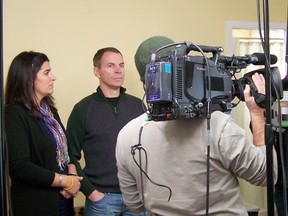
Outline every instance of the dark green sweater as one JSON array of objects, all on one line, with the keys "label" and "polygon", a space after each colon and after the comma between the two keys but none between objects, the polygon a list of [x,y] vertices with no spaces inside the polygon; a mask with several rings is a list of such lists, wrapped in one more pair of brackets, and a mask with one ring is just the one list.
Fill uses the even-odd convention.
[{"label": "dark green sweater", "polygon": [[[45,127],[40,121],[28,114],[27,110],[23,106],[17,105],[10,105],[5,108],[5,131],[8,145],[9,161],[9,168],[11,180],[11,197],[14,216],[52,216],[50,215],[57,216],[59,213],[59,188],[52,188],[51,185],[54,179],[55,172],[60,172],[56,160],[56,154],[53,139]],[[55,113],[55,120],[56,118],[63,128],[63,126],[57,113]]]},{"label": "dark green sweater", "polygon": [[143,104],[140,99],[125,93],[125,89],[121,87],[121,94],[116,107],[113,106],[105,97],[99,86],[96,92],[85,98],[75,105],[68,120],[67,131],[68,144],[74,158],[78,161],[81,159],[81,152],[83,151],[85,162],[85,166],[83,169],[78,162],[77,166],[78,175],[84,176],[81,182],[81,190],[87,197],[96,189],[101,192],[120,193],[119,183],[117,176],[117,171],[115,153],[115,147],[118,134],[122,127],[132,119],[144,113]]}]

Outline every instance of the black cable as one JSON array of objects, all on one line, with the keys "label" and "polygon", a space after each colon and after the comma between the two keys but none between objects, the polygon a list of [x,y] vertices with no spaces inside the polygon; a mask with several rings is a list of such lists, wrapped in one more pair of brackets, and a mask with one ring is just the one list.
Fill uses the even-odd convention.
[{"label": "black cable", "polygon": [[[167,201],[169,202],[172,196],[172,191],[170,187],[162,184],[157,183],[151,179],[148,175],[143,169],[141,166],[136,160],[134,156],[135,155],[135,151],[136,149],[139,150],[139,155],[141,154],[141,150],[143,150],[144,151],[146,160],[147,160],[147,154],[146,150],[143,147],[136,145],[131,148],[134,148],[135,146],[135,149],[131,150],[132,156],[133,154],[133,159],[135,163],[139,168],[142,174],[143,173],[149,181],[155,185],[158,185],[156,186],[167,188],[169,191],[169,195]],[[142,191],[143,205],[144,203],[144,191]],[[143,183],[143,180],[142,181]]]},{"label": "black cable", "polygon": [[[144,174],[149,181],[153,184],[158,186],[161,187],[167,188],[169,190],[168,203],[170,200],[172,195],[172,191],[170,187],[165,185],[154,182],[143,169],[142,167],[141,156],[141,150],[144,152],[145,156],[146,166],[148,161],[147,158],[147,154],[146,150],[142,147],[141,143],[141,139],[142,133],[144,126],[142,125],[139,132],[139,143],[133,146],[131,146],[131,153],[133,157],[133,159],[135,163],[140,170],[141,177],[142,191],[142,198],[143,206],[145,202],[144,195],[143,179],[143,175],[141,174]],[[139,164],[135,158],[135,151],[138,150],[139,152]]]},{"label": "black cable", "polygon": [[211,140],[210,128],[211,110],[211,81],[210,68],[209,63],[207,57],[201,48],[197,45],[192,43],[199,51],[203,56],[205,60],[207,71],[208,82],[208,86],[207,109],[206,115],[207,121],[207,137],[208,141],[207,146],[207,160],[206,169],[207,167],[206,176],[206,206],[205,211],[206,209],[206,216],[210,215],[209,214],[209,205],[210,181],[210,146]]},{"label": "black cable", "polygon": [[[140,174],[141,186],[142,194],[143,206],[145,206],[144,191],[143,177],[143,173],[141,171]],[[139,134],[138,142],[141,147],[141,137],[144,126],[142,125],[140,129]],[[141,152],[139,149],[139,159],[140,167],[142,167],[142,161]],[[146,159],[146,166],[144,167],[147,167],[147,156],[145,153]],[[133,155],[133,161],[134,159],[134,153]]]},{"label": "black cable", "polygon": [[[210,215],[209,214],[209,199],[210,183],[210,179],[209,181],[210,177],[210,129],[208,131],[208,137],[207,154],[207,170],[206,174],[207,172],[206,183],[206,216]],[[210,128],[210,123],[210,119],[207,119],[207,128]]]},{"label": "black cable", "polygon": [[281,168],[282,174],[282,184],[283,196],[283,207],[284,207],[283,211],[285,211],[285,216],[287,216],[287,196],[286,185],[287,185],[286,181],[287,181],[286,177],[286,173],[284,155],[283,135],[282,124],[282,113],[281,108],[280,101],[278,101],[279,123],[279,145],[280,163],[282,164]]}]

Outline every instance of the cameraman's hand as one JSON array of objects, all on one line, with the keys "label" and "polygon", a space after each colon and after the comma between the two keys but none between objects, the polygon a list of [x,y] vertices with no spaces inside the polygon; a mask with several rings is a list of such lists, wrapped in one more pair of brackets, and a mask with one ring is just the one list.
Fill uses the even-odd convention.
[{"label": "cameraman's hand", "polygon": [[[251,89],[249,85],[246,85],[244,91],[244,96],[246,104],[246,105],[250,112],[259,112],[263,113],[263,109],[258,106],[255,101],[255,98],[250,94]],[[265,94],[265,79],[263,75],[261,74],[256,73],[252,75],[252,79],[259,93]]]},{"label": "cameraman's hand", "polygon": [[[253,144],[256,146],[260,146],[265,145],[265,124],[264,109],[258,106],[255,101],[254,97],[251,95],[250,91],[250,87],[251,86],[247,85],[245,87],[244,94],[246,105],[249,110],[251,121],[252,130],[253,136]],[[254,73],[256,74],[252,75],[252,79],[259,93],[265,94],[265,79],[262,74]]]}]

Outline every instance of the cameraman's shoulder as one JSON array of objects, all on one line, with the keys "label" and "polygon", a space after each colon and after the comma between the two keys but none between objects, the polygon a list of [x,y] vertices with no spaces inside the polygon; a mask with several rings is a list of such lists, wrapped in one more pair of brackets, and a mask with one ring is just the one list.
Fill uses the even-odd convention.
[{"label": "cameraman's shoulder", "polygon": [[144,124],[148,121],[148,118],[147,113],[143,113],[143,114],[129,121],[122,129],[123,130],[133,130],[137,129],[137,130]]},{"label": "cameraman's shoulder", "polygon": [[231,114],[232,113],[227,113],[219,111],[214,111],[211,115],[211,121],[222,122],[227,122],[232,119]]}]

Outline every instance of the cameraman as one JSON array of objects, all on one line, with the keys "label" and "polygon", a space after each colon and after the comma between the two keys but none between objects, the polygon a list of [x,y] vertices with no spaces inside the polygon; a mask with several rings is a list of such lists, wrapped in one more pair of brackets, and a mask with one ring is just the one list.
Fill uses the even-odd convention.
[{"label": "cameraman", "polygon": [[[256,105],[254,98],[250,94],[250,88],[247,84],[244,93],[246,106],[248,107],[251,119],[253,132],[253,144],[248,141],[244,130],[238,126],[230,116],[220,111],[214,111],[211,116],[211,136],[209,137],[206,118],[194,118],[187,120],[155,121],[148,121],[146,113],[129,122],[119,133],[116,148],[116,154],[118,170],[118,176],[125,203],[132,211],[140,212],[145,209],[152,214],[159,215],[205,215],[208,208],[210,215],[248,215],[240,191],[238,177],[244,179],[254,185],[266,186],[266,150],[264,142],[264,127],[265,123],[264,110]],[[136,65],[143,60],[143,56],[150,56],[149,51],[153,51],[162,46],[161,41],[166,37],[152,37],[143,42],[138,49],[135,57]],[[209,208],[206,207],[207,175],[207,142],[210,142],[209,203]],[[263,76],[256,73],[252,78],[259,92],[265,94],[265,81]],[[274,182],[276,182],[277,170],[277,160],[274,160]],[[143,66],[150,62],[142,62]],[[145,44],[151,49],[145,49]],[[139,73],[143,75],[138,67]]]}]

